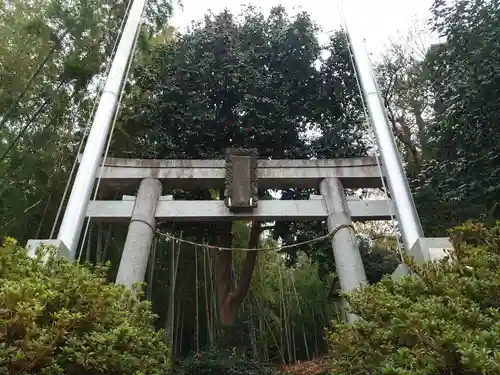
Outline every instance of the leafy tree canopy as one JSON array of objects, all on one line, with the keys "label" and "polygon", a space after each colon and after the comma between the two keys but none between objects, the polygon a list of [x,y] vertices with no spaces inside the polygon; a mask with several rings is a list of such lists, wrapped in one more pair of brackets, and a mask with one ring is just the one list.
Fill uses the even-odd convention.
[{"label": "leafy tree canopy", "polygon": [[443,233],[443,227],[477,216],[477,212],[492,210],[490,214],[494,217],[498,217],[498,211],[494,206],[500,197],[499,136],[496,126],[500,114],[499,95],[500,74],[497,67],[500,62],[500,49],[498,42],[500,35],[500,6],[497,1],[451,1],[435,0],[433,7],[433,27],[445,40],[442,44],[435,46],[429,52],[426,59],[426,72],[431,80],[434,99],[434,108],[436,115],[436,125],[431,127],[430,136],[434,157],[424,164],[420,177],[415,183],[416,193],[423,196],[422,201],[441,201],[452,207],[438,207],[437,216],[442,217],[447,210],[454,213],[445,215],[448,219],[439,223],[432,219],[435,209],[426,208],[421,212],[430,212],[428,227],[431,231]]},{"label": "leafy tree canopy", "polygon": [[[207,15],[204,21],[193,25],[189,31],[156,48],[152,60],[135,71],[137,81],[132,93],[136,97],[123,121],[123,128],[130,136],[127,149],[144,157],[170,158],[220,158],[227,147],[256,147],[263,158],[289,158],[324,157],[330,154],[350,155],[364,151],[361,137],[355,130],[361,127],[360,113],[356,108],[358,97],[353,85],[354,79],[342,37],[337,36],[326,50],[317,41],[317,27],[305,12],[290,18],[282,7],[274,8],[267,18],[255,8],[246,7],[238,17],[226,11],[215,15]],[[312,128],[322,132],[321,140],[312,141],[307,135]],[[321,58],[321,53],[331,49],[332,57],[325,62]],[[334,48],[344,48],[340,55]]]}]

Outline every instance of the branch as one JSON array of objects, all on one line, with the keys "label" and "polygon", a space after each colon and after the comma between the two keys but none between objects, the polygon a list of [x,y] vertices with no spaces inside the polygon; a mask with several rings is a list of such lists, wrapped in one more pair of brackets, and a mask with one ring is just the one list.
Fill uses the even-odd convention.
[{"label": "branch", "polygon": [[385,103],[388,114],[388,118],[391,124],[393,132],[400,141],[406,146],[409,151],[413,154],[416,149],[411,141],[412,140],[407,138],[404,133],[397,125],[398,121],[395,116],[393,110]]},{"label": "branch", "polygon": [[401,118],[396,121],[399,122],[401,126],[400,133],[400,138],[403,143],[407,146],[408,151],[412,154],[415,163],[419,168],[420,166],[420,155],[414,143],[412,142],[411,137],[411,131],[409,127],[405,122],[404,118]]},{"label": "branch", "polygon": [[423,110],[419,111],[415,106],[413,109],[416,123],[418,128],[418,132],[420,144],[423,153],[426,151],[427,147],[427,142],[426,125],[425,121],[422,116]]}]

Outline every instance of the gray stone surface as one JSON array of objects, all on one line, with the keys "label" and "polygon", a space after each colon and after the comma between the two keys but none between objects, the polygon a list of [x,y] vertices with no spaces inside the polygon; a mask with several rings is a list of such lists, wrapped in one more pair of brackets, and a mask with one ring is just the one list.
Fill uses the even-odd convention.
[{"label": "gray stone surface", "polygon": [[[132,195],[123,195],[122,197],[122,201],[134,201],[136,200],[136,196]],[[159,197],[159,201],[172,201],[173,199],[173,195],[167,195]]]},{"label": "gray stone surface", "polygon": [[[448,256],[454,251],[453,246],[448,238],[444,237],[431,237],[427,238],[419,238],[407,254],[414,258],[416,262],[422,263],[430,261],[436,261]],[[391,276],[394,281],[404,276],[408,276],[412,273],[406,264],[400,264],[396,269]]]},{"label": "gray stone surface", "polygon": [[[370,157],[324,160],[257,160],[257,174],[259,188],[269,189],[292,188],[318,188],[320,181],[324,178],[339,178],[345,188],[376,188],[381,187],[380,171],[375,158]],[[170,188],[225,188],[225,160],[156,160],[107,158],[102,173],[101,187],[121,191],[137,187],[143,178],[158,178]]]},{"label": "gray stone surface", "polygon": [[141,183],[135,202],[120,202],[123,203],[131,203],[134,205],[132,214],[132,218],[127,235],[120,263],[116,280],[116,284],[123,284],[130,288],[136,283],[144,281],[145,275],[154,234],[153,229],[156,225],[155,212],[162,190],[162,186],[159,180],[153,179],[145,179]]},{"label": "gray stone surface", "polygon": [[[358,288],[363,285],[367,284],[367,280],[355,232],[352,228],[344,228],[339,230],[332,239],[332,245],[336,267],[336,271],[339,277],[340,285],[343,292],[347,292]],[[349,204],[346,199],[343,187],[339,179],[329,178],[323,180],[320,185],[320,189],[321,193],[325,199],[328,213],[327,224],[330,232],[340,225],[352,225],[351,213],[349,209]],[[347,318],[348,322],[353,322],[356,318],[353,314],[347,313]]]},{"label": "gray stone surface", "polygon": [[27,243],[28,255],[33,258],[38,247],[42,246],[46,246],[55,247],[58,251],[59,256],[68,260],[71,261],[73,260],[73,256],[65,245],[62,241],[56,239],[48,240],[44,240],[30,239]]},{"label": "gray stone surface", "polygon": [[[350,201],[362,201],[359,197],[354,195],[349,195],[351,196],[346,196],[346,200],[349,202]],[[309,197],[310,200],[322,200],[325,198],[321,195],[315,195],[311,194]],[[386,202],[385,199],[384,202]]]},{"label": "gray stone surface", "polygon": [[[259,206],[251,213],[232,213],[222,201],[159,201],[155,215],[158,220],[177,222],[183,221],[187,222],[206,221],[234,221],[248,219],[255,219],[260,221],[315,220],[324,220],[328,216],[326,205],[323,199],[312,199],[314,200],[274,201],[263,200],[259,202]],[[134,201],[91,201],[86,215],[94,220],[99,220],[108,222],[130,220],[134,206]],[[389,220],[392,203],[388,205],[386,200],[375,200],[353,201],[349,200],[347,204],[353,220]]]},{"label": "gray stone surface", "polygon": [[406,264],[400,263],[395,270],[391,275],[392,280],[396,280],[395,281],[401,278],[401,277],[408,276],[412,273],[411,272],[409,268]]},{"label": "gray stone surface", "polygon": [[251,212],[253,208],[257,207],[258,197],[257,162],[257,158],[258,154],[256,149],[229,149],[226,151],[225,174],[225,182],[224,201],[227,207],[234,212],[240,212],[244,211]]},{"label": "gray stone surface", "polygon": [[419,238],[409,251],[409,255],[413,257],[417,262],[422,262],[433,261],[441,259],[447,256],[451,252],[453,251],[453,246],[448,238],[444,237],[436,237],[432,238],[430,237],[428,238]]}]

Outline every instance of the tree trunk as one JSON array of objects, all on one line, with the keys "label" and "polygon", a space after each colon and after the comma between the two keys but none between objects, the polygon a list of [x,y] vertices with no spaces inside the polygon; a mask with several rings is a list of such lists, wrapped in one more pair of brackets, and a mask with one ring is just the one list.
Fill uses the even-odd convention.
[{"label": "tree trunk", "polygon": [[[257,257],[257,251],[249,251],[246,256],[239,282],[232,293],[231,288],[232,279],[231,275],[232,263],[232,251],[220,251],[218,255],[217,274],[217,292],[218,296],[220,320],[223,325],[233,325],[237,316],[239,308],[248,292]],[[248,244],[248,248],[256,248],[258,244],[261,228],[260,223],[254,221],[251,227]],[[223,227],[220,242],[222,247],[230,248],[232,244],[232,224],[228,224]]]}]

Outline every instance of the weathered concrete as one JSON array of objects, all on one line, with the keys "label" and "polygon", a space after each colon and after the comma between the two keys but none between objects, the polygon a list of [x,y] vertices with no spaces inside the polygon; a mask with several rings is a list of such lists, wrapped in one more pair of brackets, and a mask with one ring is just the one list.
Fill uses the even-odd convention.
[{"label": "weathered concrete", "polygon": [[[358,288],[363,285],[367,284],[367,280],[355,232],[352,228],[344,228],[337,231],[331,240],[334,255],[337,273],[342,291],[347,292]],[[320,188],[321,193],[325,199],[328,213],[327,223],[329,231],[332,231],[340,225],[352,225],[351,213],[349,209],[349,203],[355,203],[346,201],[344,189],[339,179],[333,178],[328,178],[321,181]],[[353,322],[357,317],[350,313],[346,313],[348,322]]]},{"label": "weathered concrete", "polygon": [[117,276],[116,283],[126,285],[129,289],[136,283],[144,281],[150,251],[154,235],[153,230],[156,224],[155,213],[162,190],[162,186],[159,180],[153,179],[146,179],[141,182],[137,197],[135,202],[119,202],[122,203],[131,203],[134,205],[132,217],[123,251]]},{"label": "weathered concrete", "polygon": [[[409,250],[408,255],[414,259],[418,263],[422,263],[432,261],[437,261],[444,258],[453,252],[454,250],[453,246],[449,239],[445,237],[432,237],[428,238],[419,238],[411,249]],[[391,276],[394,281],[404,276],[407,276],[411,274],[410,268],[404,264],[400,264],[396,269]]]},{"label": "weathered concrete", "polygon": [[[56,248],[58,252],[58,256],[66,259],[72,261],[72,255],[68,249],[62,241],[56,239],[48,240],[40,240],[32,239],[28,240],[26,248],[28,249],[28,254],[31,258],[35,258],[36,250],[40,247],[52,247]],[[47,256],[44,256],[43,259],[46,260]]]},{"label": "weathered concrete", "polygon": [[[132,195],[123,195],[122,197],[122,201],[135,201],[137,197]],[[173,195],[164,195],[166,196],[161,196],[159,197],[159,201],[172,201],[173,199]]]},{"label": "weathered concrete", "polygon": [[[371,157],[324,160],[258,160],[257,173],[259,188],[268,189],[297,188],[318,188],[321,180],[325,178],[339,178],[345,188],[376,188],[381,187],[380,171],[375,158]],[[171,188],[183,188],[187,189],[202,188],[224,188],[225,178],[225,160],[155,160],[107,158],[102,169],[101,186],[115,189],[125,189],[138,186],[141,179],[148,178],[157,178]],[[97,175],[101,176],[101,170]]]},{"label": "weathered concrete", "polygon": [[225,180],[224,201],[227,207],[233,212],[251,212],[257,205],[259,199],[258,192],[257,167],[258,153],[256,149],[232,148],[226,149],[225,172]]},{"label": "weathered concrete", "polygon": [[391,275],[391,279],[395,281],[403,277],[408,276],[412,273],[411,272],[409,268],[406,264],[402,263],[400,263]]},{"label": "weathered concrete", "polygon": [[[358,196],[352,195],[350,195],[345,197],[348,202],[351,201],[363,201]],[[322,200],[325,198],[321,195],[315,195],[311,194],[309,198],[311,200]],[[371,202],[375,200],[366,200],[365,203],[366,201]],[[386,202],[386,200],[382,200],[385,202]],[[387,203],[386,204],[387,206]]]},{"label": "weathered concrete", "polygon": [[415,261],[421,263],[431,261],[436,261],[446,257],[449,253],[453,252],[453,246],[448,238],[444,237],[435,237],[433,238],[419,238],[410,250],[409,255],[413,257]]},{"label": "weathered concrete", "polygon": [[[323,200],[314,199],[312,200],[303,200],[283,201],[279,200],[267,201],[260,201],[258,207],[251,213],[233,213],[225,206],[223,201],[159,201],[155,215],[158,220],[175,222],[220,221],[254,220],[265,221],[289,221],[324,220],[328,216],[326,204]],[[100,220],[108,222],[129,220],[132,215],[135,201],[91,201],[86,215],[94,220]],[[361,221],[370,220],[389,220],[392,203],[388,205],[386,200],[348,200],[348,207],[353,220]]]}]

